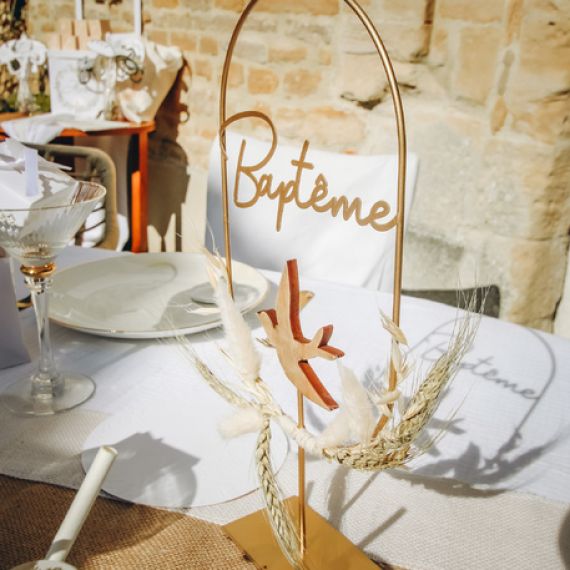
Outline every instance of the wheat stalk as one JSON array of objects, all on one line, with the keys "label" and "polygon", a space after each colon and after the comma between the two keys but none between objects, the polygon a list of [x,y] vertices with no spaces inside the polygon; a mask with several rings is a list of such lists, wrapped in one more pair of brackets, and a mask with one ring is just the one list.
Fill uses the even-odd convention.
[{"label": "wheat stalk", "polygon": [[[433,365],[418,389],[412,397],[398,424],[391,430],[385,430],[368,444],[324,449],[323,456],[358,470],[381,470],[400,466],[419,455],[420,450],[412,450],[412,444],[424,428],[436,409],[443,391],[445,387],[457,372],[461,359],[472,343],[479,322],[468,312],[462,321],[458,331],[453,335],[449,348]],[[473,300],[469,308],[473,307]]]},{"label": "wheat stalk", "polygon": [[252,402],[242,396],[232,389],[216,375],[196,353],[186,341],[182,341],[186,353],[189,357],[195,368],[210,387],[219,395],[229,403],[240,408],[245,408],[253,406]]},{"label": "wheat stalk", "polygon": [[269,418],[266,417],[258,437],[255,456],[256,456],[257,472],[263,496],[273,533],[290,564],[296,569],[302,568],[302,561],[300,555],[300,543],[296,528],[285,505],[272,468],[270,456],[271,426]]}]

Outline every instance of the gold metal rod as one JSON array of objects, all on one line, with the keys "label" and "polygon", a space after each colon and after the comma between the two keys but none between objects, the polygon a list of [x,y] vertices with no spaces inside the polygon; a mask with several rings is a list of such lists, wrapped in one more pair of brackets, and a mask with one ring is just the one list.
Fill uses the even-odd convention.
[{"label": "gold metal rod", "polygon": [[[298,446],[298,523],[299,533],[300,555],[302,561],[304,557],[306,548],[306,513],[305,490],[305,450],[300,446]],[[298,419],[298,428],[303,430],[305,426],[304,419],[304,398],[302,392],[297,389]]]},{"label": "gold metal rod", "polygon": [[[403,263],[403,244],[404,240],[406,173],[407,163],[407,147],[403,106],[394,70],[386,49],[376,28],[366,13],[355,0],[345,0],[363,23],[375,46],[381,59],[388,81],[393,102],[397,126],[398,146],[398,219],[396,227],[396,244],[394,258],[394,283],[392,317],[395,324],[399,326],[400,320],[401,298]],[[397,383],[397,374],[392,362],[390,360],[389,383],[389,391],[395,390]],[[373,432],[373,437],[377,436],[389,420],[386,415],[382,415]],[[389,404],[389,409],[393,410],[393,405]]]},{"label": "gold metal rod", "polygon": [[[233,298],[232,254],[231,256],[231,238],[229,212],[228,183],[226,145],[226,132],[225,128],[221,128],[219,133],[221,150],[222,163],[221,167],[222,197],[225,254],[228,279],[228,286],[230,294]],[[258,0],[252,0],[242,13],[231,36],[228,46],[222,72],[219,107],[219,125],[223,127],[226,123],[227,89],[230,68],[234,49],[240,32],[249,14],[254,7]]]},{"label": "gold metal rod", "polygon": [[[373,42],[379,54],[387,77],[395,111],[398,140],[398,220],[396,228],[395,268],[394,277],[393,311],[392,320],[399,326],[401,298],[404,229],[405,211],[405,192],[407,148],[403,107],[395,73],[386,49],[376,28],[366,13],[355,0],[345,0],[362,22]],[[390,389],[396,388],[392,384],[392,377],[390,383]]]}]

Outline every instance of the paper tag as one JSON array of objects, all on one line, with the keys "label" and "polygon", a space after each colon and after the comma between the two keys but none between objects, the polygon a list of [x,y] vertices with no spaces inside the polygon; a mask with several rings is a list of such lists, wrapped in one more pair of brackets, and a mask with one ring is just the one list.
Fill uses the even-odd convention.
[{"label": "paper tag", "polygon": [[25,147],[24,150],[25,174],[26,178],[26,196],[31,197],[36,196],[39,192],[38,151],[29,147]]},{"label": "paper tag", "polygon": [[16,300],[10,267],[10,258],[0,258],[0,314],[2,317],[0,320],[0,369],[6,368],[24,363],[29,362],[30,358],[26,347],[23,342],[21,324],[16,304]]}]

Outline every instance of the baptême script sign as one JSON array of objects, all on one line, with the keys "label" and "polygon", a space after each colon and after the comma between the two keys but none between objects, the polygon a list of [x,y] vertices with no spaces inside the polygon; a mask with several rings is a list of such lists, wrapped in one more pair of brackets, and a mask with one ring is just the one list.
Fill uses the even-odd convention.
[{"label": "bapt\u00eame script sign", "polygon": [[[246,111],[232,116],[223,124],[222,131],[231,124],[247,118],[257,118],[265,121],[272,131],[271,146],[266,155],[253,164],[246,164],[244,160],[247,142],[244,138],[241,143],[237,161],[233,197],[234,204],[241,209],[254,206],[260,198],[265,197],[277,201],[276,231],[281,230],[286,205],[293,203],[300,209],[311,209],[319,213],[329,213],[334,218],[340,213],[346,222],[352,217],[359,226],[369,226],[379,232],[387,231],[397,224],[397,214],[389,219],[391,208],[385,200],[378,200],[364,210],[361,198],[356,197],[350,200],[345,196],[329,196],[329,183],[323,173],[314,172],[314,164],[306,160],[310,142],[304,141],[297,160],[290,160],[296,175],[291,180],[275,181],[273,175],[259,172],[271,161],[277,147],[277,134],[271,119],[259,111]],[[313,187],[308,199],[303,199],[300,195],[300,188],[303,175],[308,176],[309,172],[313,179]],[[243,192],[241,182],[243,176],[247,177],[253,184],[253,190]]]}]

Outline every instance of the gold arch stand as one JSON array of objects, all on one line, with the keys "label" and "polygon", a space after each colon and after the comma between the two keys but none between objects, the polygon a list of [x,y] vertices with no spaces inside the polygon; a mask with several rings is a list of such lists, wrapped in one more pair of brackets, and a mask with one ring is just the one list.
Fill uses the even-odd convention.
[{"label": "gold arch stand", "polygon": [[[378,568],[368,558],[343,535],[305,504],[305,474],[304,451],[299,447],[299,463],[298,480],[299,496],[288,499],[287,503],[296,516],[298,521],[303,567],[312,570],[361,570]],[[394,70],[387,51],[377,30],[367,13],[356,0],[344,0],[364,26],[378,53],[387,79],[395,113],[398,147],[397,211],[395,216],[396,240],[394,259],[394,288],[392,314],[393,321],[399,326],[401,299],[405,205],[406,163],[406,137],[403,107]],[[233,295],[232,274],[231,229],[229,208],[227,156],[226,151],[226,128],[238,118],[257,116],[255,111],[246,111],[227,118],[227,93],[229,73],[234,50],[239,36],[248,17],[259,0],[250,0],[240,16],[229,41],[222,73],[219,106],[223,222],[225,254],[229,289]],[[260,569],[273,570],[287,570],[291,568],[273,536],[265,511],[261,510],[225,526],[225,531],[246,553],[247,557]],[[299,427],[304,427],[303,395],[298,392],[298,409]],[[396,371],[391,365],[389,379],[389,391],[396,389]],[[387,420],[384,415],[374,430],[373,437],[377,436]],[[275,127],[270,123],[276,141]]]}]

